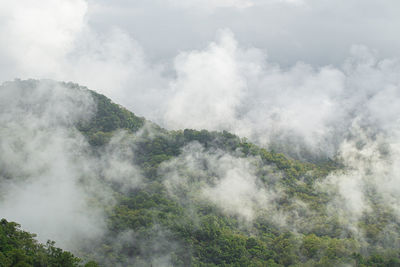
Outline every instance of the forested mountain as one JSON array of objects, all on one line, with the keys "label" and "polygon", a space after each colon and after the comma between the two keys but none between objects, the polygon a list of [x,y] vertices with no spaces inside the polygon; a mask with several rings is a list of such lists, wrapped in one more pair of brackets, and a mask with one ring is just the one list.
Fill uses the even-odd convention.
[{"label": "forested mountain", "polygon": [[[44,245],[40,244],[34,239],[35,235],[21,230],[19,224],[2,219],[0,222],[0,262],[1,266],[80,266],[81,259],[73,256],[72,254],[54,246],[54,242],[49,241]],[[84,265],[86,267],[92,267],[99,266],[94,262],[89,262]]]},{"label": "forested mountain", "polygon": [[[335,181],[350,170],[343,165],[340,158],[309,162],[290,158],[278,152],[269,150],[228,132],[216,132],[189,129],[168,131],[114,103],[106,97],[77,84],[40,80],[18,80],[5,83],[0,87],[0,217],[4,217],[0,226],[0,266],[97,266],[209,266],[400,266],[400,222],[393,207],[385,205],[385,198],[372,187],[366,187],[368,208],[356,211],[357,196],[338,194],[343,188]],[[10,222],[19,219],[22,228],[35,233],[41,239],[41,232],[74,255],[57,248],[52,241],[43,246],[35,240],[33,235],[18,229],[18,224]],[[61,220],[69,223],[59,235],[57,225]],[[52,231],[42,230],[41,226],[52,227]]]}]

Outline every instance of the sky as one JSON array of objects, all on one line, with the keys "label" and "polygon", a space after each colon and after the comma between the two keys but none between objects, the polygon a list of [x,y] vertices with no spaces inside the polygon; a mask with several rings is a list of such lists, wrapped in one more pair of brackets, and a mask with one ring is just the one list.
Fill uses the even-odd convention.
[{"label": "sky", "polygon": [[[384,94],[370,102],[371,97],[379,94],[390,86],[398,87],[396,75],[399,66],[400,38],[396,31],[400,27],[399,1],[346,0],[331,1],[325,0],[141,0],[134,1],[118,0],[45,0],[38,3],[31,0],[9,1],[0,1],[0,82],[21,78],[50,79],[75,82],[104,94],[139,115],[147,118],[169,129],[189,128],[215,130],[228,130],[264,145],[275,143],[302,143],[313,151],[334,155],[343,136],[356,117],[360,117],[356,110],[365,105],[363,117],[375,106],[389,96]],[[384,117],[374,118],[383,123]]]},{"label": "sky", "polygon": [[[103,94],[132,111],[170,129],[186,128],[230,131],[264,146],[271,146],[296,158],[313,155],[340,159],[347,171],[343,173],[332,173],[319,185],[326,193],[334,187],[341,196],[329,205],[334,215],[338,212],[356,225],[364,210],[369,210],[364,189],[373,185],[381,193],[386,204],[394,210],[399,219],[400,151],[400,36],[400,2],[396,0],[174,0],[41,0],[0,0],[0,83],[16,79],[50,79],[75,82]],[[93,218],[104,218],[100,211],[93,209],[96,214],[89,216],[83,212],[89,209],[81,188],[76,185],[82,174],[93,177],[108,170],[110,179],[122,177],[134,187],[141,179],[135,167],[128,164],[133,156],[118,146],[123,137],[111,143],[104,158],[99,162],[90,158],[80,164],[73,160],[75,153],[86,150],[83,138],[77,132],[73,139],[69,134],[72,122],[94,110],[84,95],[70,95],[50,82],[46,82],[24,97],[22,88],[5,87],[0,92],[0,129],[4,135],[0,141],[0,161],[6,162],[11,173],[32,173],[41,178],[34,184],[1,186],[8,201],[0,203],[0,211],[46,237],[51,237],[62,243],[67,243],[71,236],[62,232],[81,235],[81,222],[92,226],[91,236],[96,236],[104,229],[104,222]],[[228,213],[241,212],[246,219],[251,220],[260,206],[273,211],[274,196],[280,193],[259,187],[250,163],[225,155],[218,161],[197,147],[191,147],[175,162],[166,163],[165,170],[180,163],[183,169],[200,161],[195,155],[207,158],[222,178],[215,186],[200,189],[202,196],[221,206]],[[26,211],[31,209],[31,201],[36,204],[35,214],[58,214],[58,205],[65,207],[64,216],[55,216],[46,224]],[[174,170],[166,172],[168,187],[187,185],[175,183],[183,176]],[[231,202],[224,190],[229,185],[233,186],[230,194],[239,195],[243,201]],[[40,110],[25,117],[24,105],[30,105]],[[60,183],[67,189],[60,196],[56,190]],[[23,143],[22,149],[14,149],[13,143]],[[46,194],[58,201],[47,201]],[[266,191],[271,197],[265,199]]]},{"label": "sky", "polygon": [[[174,0],[139,0],[135,1],[117,0],[63,0],[34,2],[29,0],[13,1],[2,0],[0,4],[2,42],[1,53],[2,71],[1,80],[8,80],[20,76],[50,76],[51,72],[40,66],[47,63],[49,68],[65,54],[72,56],[81,53],[87,49],[88,44],[82,44],[84,36],[88,39],[94,38],[101,43],[89,49],[98,50],[104,49],[104,39],[110,39],[114,31],[120,31],[136,45],[128,53],[133,54],[140,53],[153,64],[169,64],[180,52],[202,49],[215,39],[219,29],[229,29],[234,34],[237,41],[244,47],[255,47],[264,51],[270,60],[285,67],[289,67],[301,60],[314,66],[341,65],[348,56],[352,45],[363,45],[377,52],[380,57],[399,57],[400,38],[396,31],[400,25],[398,14],[400,3],[394,0],[377,1],[341,0],[336,1],[318,0],[191,0],[184,1]],[[21,64],[37,65],[35,71],[24,73],[12,71]],[[41,57],[46,55],[41,62],[31,62],[35,56]],[[24,54],[24,59],[12,53]]]},{"label": "sky", "polygon": [[398,11],[400,7],[399,1],[343,0],[336,1],[320,0],[206,0],[181,1],[177,0],[159,1],[103,1],[91,1],[93,8],[89,7],[90,23],[97,29],[105,29],[113,27],[119,27],[127,32],[142,45],[152,60],[167,60],[181,51],[200,49],[214,39],[217,30],[228,28],[234,33],[238,41],[245,46],[256,47],[265,50],[272,61],[285,66],[289,66],[299,61],[303,61],[315,65],[340,65],[347,56],[352,45],[364,45],[379,52],[382,57],[399,56],[398,48],[400,40],[395,29],[399,26]]}]

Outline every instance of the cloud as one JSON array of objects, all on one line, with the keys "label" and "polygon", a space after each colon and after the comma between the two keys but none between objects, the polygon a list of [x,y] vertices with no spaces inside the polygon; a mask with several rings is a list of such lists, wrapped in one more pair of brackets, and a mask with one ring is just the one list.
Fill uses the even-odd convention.
[{"label": "cloud", "polygon": [[[246,136],[264,145],[275,145],[280,150],[295,155],[303,150],[310,150],[314,155],[334,156],[339,146],[347,137],[349,127],[357,120],[377,131],[387,131],[395,125],[397,110],[396,104],[398,83],[398,78],[395,74],[399,66],[399,60],[395,59],[378,60],[374,52],[364,46],[353,46],[350,55],[341,68],[330,66],[316,67],[300,62],[289,68],[284,68],[268,60],[266,53],[260,49],[240,46],[230,30],[220,31],[217,41],[200,50],[180,53],[175,60],[176,78],[171,84],[171,93],[167,102],[164,124],[170,128],[188,128],[231,131],[241,136]],[[381,109],[385,102],[392,108]]]},{"label": "cloud", "polygon": [[[366,239],[372,245],[370,238],[371,234],[362,223],[368,220],[373,224],[378,224],[377,221],[384,220],[384,226],[380,225],[377,234],[381,237],[375,237],[380,246],[387,247],[397,247],[393,240],[386,243],[385,235],[397,238],[396,225],[400,217],[399,208],[400,200],[398,192],[400,177],[400,173],[397,164],[399,160],[398,129],[392,129],[388,132],[384,131],[378,131],[372,126],[361,125],[360,121],[356,119],[349,129],[351,136],[341,143],[339,150],[339,159],[344,166],[341,170],[329,174],[327,178],[317,183],[316,191],[328,193],[331,200],[327,206],[328,215],[339,219],[341,223],[346,227],[365,245]],[[388,213],[391,219],[387,219]]]},{"label": "cloud", "polygon": [[87,91],[51,81],[32,81],[17,81],[0,85],[0,164],[1,168],[0,173],[0,209],[3,217],[22,224],[24,229],[37,234],[40,241],[45,242],[49,239],[54,240],[63,248],[78,251],[82,244],[102,236],[106,230],[104,210],[102,206],[112,206],[115,202],[109,184],[117,184],[126,191],[140,184],[141,178],[136,166],[132,164],[133,156],[126,144],[122,147],[123,141],[123,133],[116,135],[102,152],[100,158],[91,152],[88,142],[75,127],[76,123],[90,119],[96,109],[94,101]]},{"label": "cloud", "polygon": [[80,185],[79,181],[84,174],[81,163],[75,160],[74,154],[85,149],[85,141],[72,126],[77,120],[89,118],[93,110],[93,100],[85,93],[65,88],[60,85],[50,82],[44,82],[40,84],[32,84],[33,88],[27,88],[17,82],[11,85],[5,84],[1,87],[1,140],[0,144],[2,172],[0,181],[2,194],[0,205],[3,217],[23,223],[25,228],[40,234],[40,240],[54,239],[69,248],[75,238],[81,236],[92,237],[101,231],[103,221],[99,219],[101,211],[89,206],[86,201],[87,194]]},{"label": "cloud", "polygon": [[51,75],[55,72],[60,72],[60,61],[63,61],[73,45],[77,34],[83,30],[87,8],[87,3],[81,0],[65,1],[60,0],[56,1],[42,1],[38,4],[31,1],[20,1],[16,2],[4,1],[0,4],[0,11],[3,22],[0,27],[1,36],[0,57],[11,64],[14,68],[8,69],[3,66],[7,74],[13,78],[39,75],[44,76]]},{"label": "cloud", "polygon": [[230,31],[225,31],[220,34],[219,43],[212,43],[203,51],[194,51],[187,53],[182,53],[175,59],[175,68],[177,72],[177,78],[172,87],[173,95],[169,100],[166,115],[167,125],[174,128],[197,128],[214,129],[229,128],[235,119],[235,107],[239,105],[242,97],[245,84],[240,74],[240,62],[237,62],[238,52],[237,44]]},{"label": "cloud", "polygon": [[252,170],[247,160],[230,158],[227,156],[221,159],[219,163],[223,169],[224,168],[222,177],[214,185],[210,185],[203,188],[200,194],[205,198],[215,204],[228,214],[234,215],[238,214],[247,220],[252,220],[260,209],[266,209],[269,204],[270,206],[270,199],[276,197],[276,193],[269,192],[261,186],[263,184],[256,177]]},{"label": "cloud", "polygon": [[148,63],[140,45],[130,36],[125,32],[117,28],[113,28],[106,32],[97,32],[88,22],[88,2],[81,0],[67,1],[59,0],[57,1],[46,1],[38,5],[32,5],[31,1],[26,1],[15,3],[2,3],[1,8],[4,22],[0,28],[1,36],[0,57],[4,63],[4,70],[0,77],[3,80],[18,78],[43,78],[77,82],[108,95],[118,102],[130,107],[135,107],[138,113],[144,113],[153,119],[157,112],[149,102],[153,97],[160,103],[163,97],[162,89],[165,82],[161,74],[164,70],[162,65],[153,66]]},{"label": "cloud", "polygon": [[[270,59],[274,55],[243,40],[241,31],[234,25],[228,23],[229,28],[219,30],[215,41],[205,39],[196,46],[190,45],[172,56],[173,60],[168,61],[150,59],[147,54],[149,48],[138,42],[127,27],[115,23],[101,29],[96,19],[100,11],[118,14],[119,1],[114,4],[86,2],[82,0],[50,2],[43,2],[40,7],[28,3],[2,3],[2,22],[1,31],[4,45],[0,47],[0,56],[5,67],[1,78],[27,77],[48,78],[78,82],[107,95],[133,111],[169,128],[206,128],[212,130],[228,130],[265,145],[274,144],[277,149],[301,157],[304,150],[308,150],[319,155],[334,156],[354,118],[360,116],[366,118],[367,114],[374,114],[376,123],[388,128],[395,112],[388,116],[378,106],[390,95],[396,97],[397,79],[394,74],[398,68],[398,59],[379,59],[378,53],[363,46],[354,46],[350,55],[340,67],[330,65],[316,66],[298,61],[287,68]],[[308,1],[306,6],[283,5],[290,12],[325,12],[330,5]],[[151,7],[161,5],[157,1],[144,4],[128,4],[126,10],[139,14]],[[284,8],[278,2],[258,1],[256,7],[262,10],[267,7],[273,10]],[[226,5],[243,6],[243,1],[212,1],[217,6]],[[165,12],[175,12],[174,7],[168,7]],[[243,12],[254,12],[254,8],[248,7]],[[165,42],[158,42],[159,46],[164,46]],[[217,28],[213,27],[212,36]],[[217,13],[211,16],[223,16]],[[396,110],[394,101],[392,110]],[[385,5],[382,9],[388,11]]]},{"label": "cloud", "polygon": [[238,9],[246,8],[250,7],[254,5],[254,1],[248,0],[206,0],[208,1],[195,0],[185,1],[185,2],[174,0],[169,0],[170,3],[174,5],[179,7],[192,8],[203,8],[209,10],[211,10],[217,8],[240,8]]},{"label": "cloud", "polygon": [[64,66],[65,72],[57,74],[58,79],[71,79],[85,85],[109,96],[115,101],[129,107],[134,111],[142,115],[146,114],[150,119],[154,119],[158,115],[160,105],[165,97],[165,89],[167,82],[162,75],[164,68],[162,65],[152,65],[148,63],[140,45],[126,33],[118,29],[114,29],[106,34],[99,34],[89,29],[80,35],[77,40],[79,46],[75,47],[68,57],[68,63]]},{"label": "cloud", "polygon": [[[172,60],[179,52],[202,48],[213,39],[216,31],[225,28],[231,29],[240,43],[268,50],[271,60],[285,67],[291,66],[300,61],[304,61],[316,66],[333,65],[340,66],[347,57],[350,47],[355,44],[362,44],[378,50],[380,57],[396,57],[400,56],[397,48],[400,41],[394,29],[400,24],[396,11],[399,7],[399,2],[392,0],[383,2],[354,0],[348,1],[340,0],[335,2],[310,0],[302,1],[274,0],[237,1],[181,1],[175,6],[170,2],[157,0],[128,2],[120,0],[108,1],[99,0],[94,3],[101,8],[96,11],[92,9],[92,1],[89,8],[91,24],[98,30],[103,31],[112,25],[120,28],[127,32],[141,43],[152,60]],[[227,7],[228,5],[235,6],[248,6],[244,8]]]},{"label": "cloud", "polygon": [[[399,110],[400,96],[400,62],[397,48],[400,40],[392,30],[399,24],[397,2],[389,1],[379,4],[366,0],[361,10],[359,1],[340,1],[333,4],[326,1],[172,1],[96,2],[79,0],[30,2],[25,0],[0,2],[0,80],[34,77],[78,82],[107,95],[116,102],[170,129],[189,128],[215,130],[228,130],[260,144],[302,159],[334,157],[344,165],[343,170],[330,174],[316,185],[315,190],[328,198],[327,216],[323,216],[295,197],[289,199],[279,184],[282,175],[270,166],[264,170],[266,183],[258,178],[259,159],[207,150],[194,143],[184,148],[181,156],[162,164],[159,171],[171,196],[190,209],[191,201],[211,203],[226,215],[237,217],[243,222],[252,222],[261,215],[279,228],[305,234],[328,226],[343,236],[350,234],[366,245],[368,234],[360,222],[368,218],[378,219],[385,212],[390,213],[390,221],[380,229],[381,241],[375,246],[394,247],[398,245],[384,235],[397,238],[397,223],[400,218],[399,176],[400,146]],[[86,93],[72,91],[48,81],[43,81],[31,91],[9,84],[2,85],[0,92],[0,209],[4,217],[21,223],[26,230],[37,233],[41,242],[52,238],[63,248],[76,250],[80,245],[102,236],[106,230],[104,210],[93,204],[93,199],[111,207],[115,202],[108,185],[125,192],[142,184],[143,178],[133,162],[134,157],[130,145],[133,138],[122,131],[115,134],[99,158],[88,154],[89,146],[73,125],[75,121],[89,119],[95,109],[93,101]],[[155,229],[155,237],[146,243],[155,253],[154,264],[167,264],[179,244],[168,243],[168,231]],[[133,242],[134,232],[110,242]],[[314,221],[322,225],[313,225],[308,218],[321,215]],[[281,199],[288,202],[282,208]]]},{"label": "cloud", "polygon": [[240,47],[230,31],[224,30],[219,33],[218,41],[211,44],[203,50],[180,54],[175,61],[175,68],[177,72],[177,78],[172,84],[172,92],[165,115],[165,122],[168,127],[177,128],[189,128],[217,130],[229,130],[241,135],[254,137],[266,144],[275,136],[279,136],[291,134],[304,138],[307,145],[315,147],[329,134],[329,123],[345,115],[339,110],[339,103],[334,99],[340,97],[344,89],[345,76],[342,71],[329,66],[317,69],[303,63],[299,63],[288,70],[283,70],[276,64],[268,63],[266,54],[261,49]]},{"label": "cloud", "polygon": [[[182,154],[178,157],[162,164],[159,171],[164,178],[164,182],[170,194],[183,203],[187,203],[193,201],[205,201],[214,204],[226,214],[232,216],[237,216],[245,222],[250,222],[263,212],[275,210],[276,212],[277,207],[275,202],[280,192],[279,188],[274,186],[268,187],[268,184],[273,184],[281,178],[281,174],[271,166],[266,166],[263,170],[266,175],[266,184],[263,183],[257,175],[257,168],[260,164],[260,159],[251,157],[245,158],[236,155],[232,155],[219,150],[213,151],[206,151],[204,147],[197,143],[193,143],[183,148]],[[278,219],[278,216],[271,216],[272,220]]]},{"label": "cloud", "polygon": [[[340,157],[346,167],[346,172],[332,174],[324,185],[334,187],[332,207],[339,207],[346,218],[355,223],[371,208],[366,191],[373,184],[390,208],[398,212],[398,169],[395,163],[399,161],[399,70],[398,35],[393,31],[399,23],[397,1],[384,2],[364,1],[361,9],[359,1],[305,1],[301,4],[285,1],[191,1],[184,2],[138,1],[88,2],[81,0],[66,1],[59,0],[36,3],[29,1],[1,1],[0,6],[0,80],[11,80],[17,77],[51,78],[78,82],[107,95],[120,104],[169,128],[189,128],[231,131],[261,144],[297,157]],[[38,181],[30,185],[43,193],[38,195],[19,185],[7,184],[7,189],[25,201],[10,197],[15,203],[15,218],[23,223],[28,221],[22,212],[29,200],[57,214],[57,206],[67,205],[65,215],[73,214],[88,222],[92,218],[80,213],[87,208],[85,192],[77,188],[80,171],[92,176],[90,167],[112,180],[122,176],[126,182],[132,176],[138,177],[130,186],[140,182],[136,169],[128,164],[133,155],[117,145],[125,136],[116,136],[101,162],[112,170],[104,170],[96,166],[97,161],[85,161],[86,165],[75,165],[71,152],[82,149],[82,137],[64,127],[83,115],[91,116],[91,101],[85,95],[71,103],[61,92],[39,89],[28,95],[22,90],[2,90],[2,132],[6,137],[0,143],[8,164],[3,176],[7,177],[10,173],[27,180],[32,172]],[[237,212],[248,218],[254,217],[254,210],[246,206],[258,205],[258,197],[269,191],[254,191],[259,186],[251,168],[240,160],[221,156],[214,159],[231,167],[223,170],[216,167],[218,182],[202,185],[201,194],[230,214]],[[45,196],[58,189],[55,184],[56,178],[73,195],[80,195],[71,203],[67,201],[67,195],[60,194],[60,202],[46,203]],[[243,206],[239,203],[226,201],[226,195],[241,195]],[[35,106],[36,101],[43,101],[48,95],[50,106]],[[47,165],[41,162],[49,162],[48,154],[53,155],[57,162]],[[27,115],[23,105],[36,108]],[[11,203],[3,208],[12,215]],[[30,99],[31,102],[18,103],[19,99]],[[67,176],[64,170],[77,169]],[[235,185],[225,192],[226,184]],[[51,133],[42,129],[53,126]],[[199,11],[203,7],[213,12]],[[62,102],[67,108],[53,103]],[[53,222],[62,226],[56,217]],[[39,227],[38,219],[32,228]],[[68,227],[77,227],[72,221]]]}]

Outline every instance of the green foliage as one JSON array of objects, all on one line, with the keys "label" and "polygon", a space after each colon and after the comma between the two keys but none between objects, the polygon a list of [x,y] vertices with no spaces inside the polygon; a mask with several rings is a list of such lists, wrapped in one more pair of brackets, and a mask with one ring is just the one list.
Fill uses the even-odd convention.
[{"label": "green foliage", "polygon": [[109,141],[112,132],[119,129],[123,129],[132,132],[138,131],[145,123],[145,119],[138,117],[131,112],[116,104],[106,97],[93,91],[89,91],[93,98],[96,105],[96,110],[94,116],[87,122],[82,122],[77,125],[78,129],[87,136],[91,145],[98,146],[104,145]]},{"label": "green foliage", "polygon": [[[13,222],[9,222],[4,219],[0,220],[0,266],[4,267],[15,266],[26,267],[30,266],[45,267],[49,266],[70,267],[74,267],[81,266],[81,260],[70,253],[55,247],[55,243],[50,241],[45,245],[40,244],[34,239],[35,235],[21,230],[18,224]],[[91,262],[84,265],[87,267],[93,267],[98,266],[95,262]]]},{"label": "green foliage", "polygon": [[[106,266],[158,266],[162,265],[181,266],[400,266],[400,241],[398,237],[400,229],[393,212],[381,204],[378,197],[371,193],[370,202],[371,212],[363,214],[358,226],[362,240],[358,239],[348,228],[343,218],[328,214],[327,205],[330,200],[328,194],[317,191],[315,185],[330,173],[341,168],[340,164],[331,159],[309,162],[295,160],[283,154],[268,150],[228,132],[220,132],[188,129],[175,131],[167,131],[137,116],[103,96],[89,90],[97,107],[90,121],[81,121],[75,125],[87,139],[95,155],[100,155],[116,131],[125,130],[131,139],[125,144],[135,155],[132,163],[138,166],[144,178],[140,187],[130,190],[123,190],[110,186],[117,201],[113,207],[104,207],[107,219],[107,231],[90,250],[83,253],[89,259],[95,258]],[[286,226],[276,225],[267,213],[260,212],[252,222],[245,222],[236,216],[227,214],[219,207],[181,190],[177,196],[169,192],[160,168],[164,162],[177,159],[187,145],[197,142],[209,154],[219,152],[240,158],[254,158],[258,160],[255,169],[262,186],[279,188],[280,195],[276,198],[277,214],[286,214]],[[81,266],[81,261],[70,253],[55,247],[53,241],[43,245],[34,240],[34,235],[20,230],[18,224],[1,220],[0,231],[0,266]],[[183,179],[196,177],[197,173],[184,172]],[[77,90],[88,90],[73,84],[63,84]],[[94,261],[86,262],[86,267],[98,266]],[[279,174],[279,179],[271,180],[269,176]]]},{"label": "green foliage", "polygon": [[[371,256],[361,251],[361,246],[340,222],[340,218],[327,216],[325,205],[329,200],[326,194],[315,191],[314,184],[342,166],[332,160],[308,162],[303,162],[291,159],[280,153],[269,151],[228,132],[212,132],[201,130],[186,129],[182,131],[166,131],[153,125],[134,137],[131,145],[135,156],[135,162],[141,169],[146,179],[142,187],[126,194],[121,192],[118,203],[109,213],[109,234],[104,239],[97,254],[101,261],[128,266],[134,266],[152,262],[156,265],[155,255],[169,258],[168,263],[175,266],[336,266],[347,265],[370,266],[397,266],[398,261],[394,253],[386,255],[379,252]],[[172,197],[167,191],[163,182],[163,175],[159,173],[159,165],[180,155],[184,147],[193,142],[200,143],[210,154],[218,150],[241,157],[258,157],[261,161],[258,174],[261,180],[268,184],[268,173],[262,173],[263,166],[270,166],[282,175],[279,186],[286,192],[279,200],[281,211],[289,211],[294,209],[292,199],[302,200],[315,215],[301,227],[305,230],[295,233],[277,228],[273,223],[261,217],[244,230],[236,218],[223,213],[216,207],[207,202],[202,202],[187,196],[182,199]],[[144,120],[116,105],[103,96],[92,93],[98,106],[96,116],[90,122],[80,129],[89,139],[90,144],[96,147],[106,144],[115,130],[124,129],[133,134],[144,125]],[[365,217],[365,224],[360,227],[365,229],[366,236],[376,243],[379,239],[379,234],[385,226],[384,221],[391,220],[385,212],[377,221],[371,221],[371,217]],[[122,235],[128,231],[133,231],[137,243],[123,243],[118,247],[113,247],[115,240],[111,237]],[[157,250],[153,247],[156,242]]]}]

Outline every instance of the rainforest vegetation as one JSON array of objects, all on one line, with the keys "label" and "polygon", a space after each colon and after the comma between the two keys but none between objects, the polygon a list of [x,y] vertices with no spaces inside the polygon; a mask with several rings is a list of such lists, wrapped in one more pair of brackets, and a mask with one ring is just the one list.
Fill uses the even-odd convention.
[{"label": "rainforest vegetation", "polygon": [[[383,204],[379,195],[371,188],[369,195],[370,210],[361,214],[356,223],[343,214],[332,212],[333,195],[320,186],[331,174],[343,172],[343,166],[338,158],[324,158],[317,160],[295,159],[225,131],[220,132],[188,129],[168,131],[114,103],[105,96],[73,83],[56,83],[65,90],[79,91],[89,94],[94,101],[96,108],[90,119],[74,122],[72,127],[78,130],[88,144],[87,156],[101,159],[113,145],[128,151],[133,155],[130,163],[137,171],[141,181],[127,188],[119,179],[107,180],[107,172],[100,173],[97,179],[112,192],[113,202],[105,202],[96,194],[89,200],[104,212],[105,229],[102,234],[68,252],[61,249],[52,240],[43,245],[35,239],[36,235],[24,231],[24,226],[5,218],[0,221],[0,266],[269,266],[400,266],[399,232],[400,224],[392,210]],[[246,194],[231,195],[230,186],[234,187],[242,174],[245,168],[253,184]],[[40,80],[17,81],[3,84],[0,91],[11,85],[30,90],[40,85]],[[7,161],[2,157],[0,168],[0,179],[10,181],[21,178],[6,170]],[[7,131],[1,127],[0,136]],[[239,177],[235,180],[229,180],[231,176]],[[226,202],[226,196],[233,198]],[[224,163],[228,168],[221,169]]]}]

